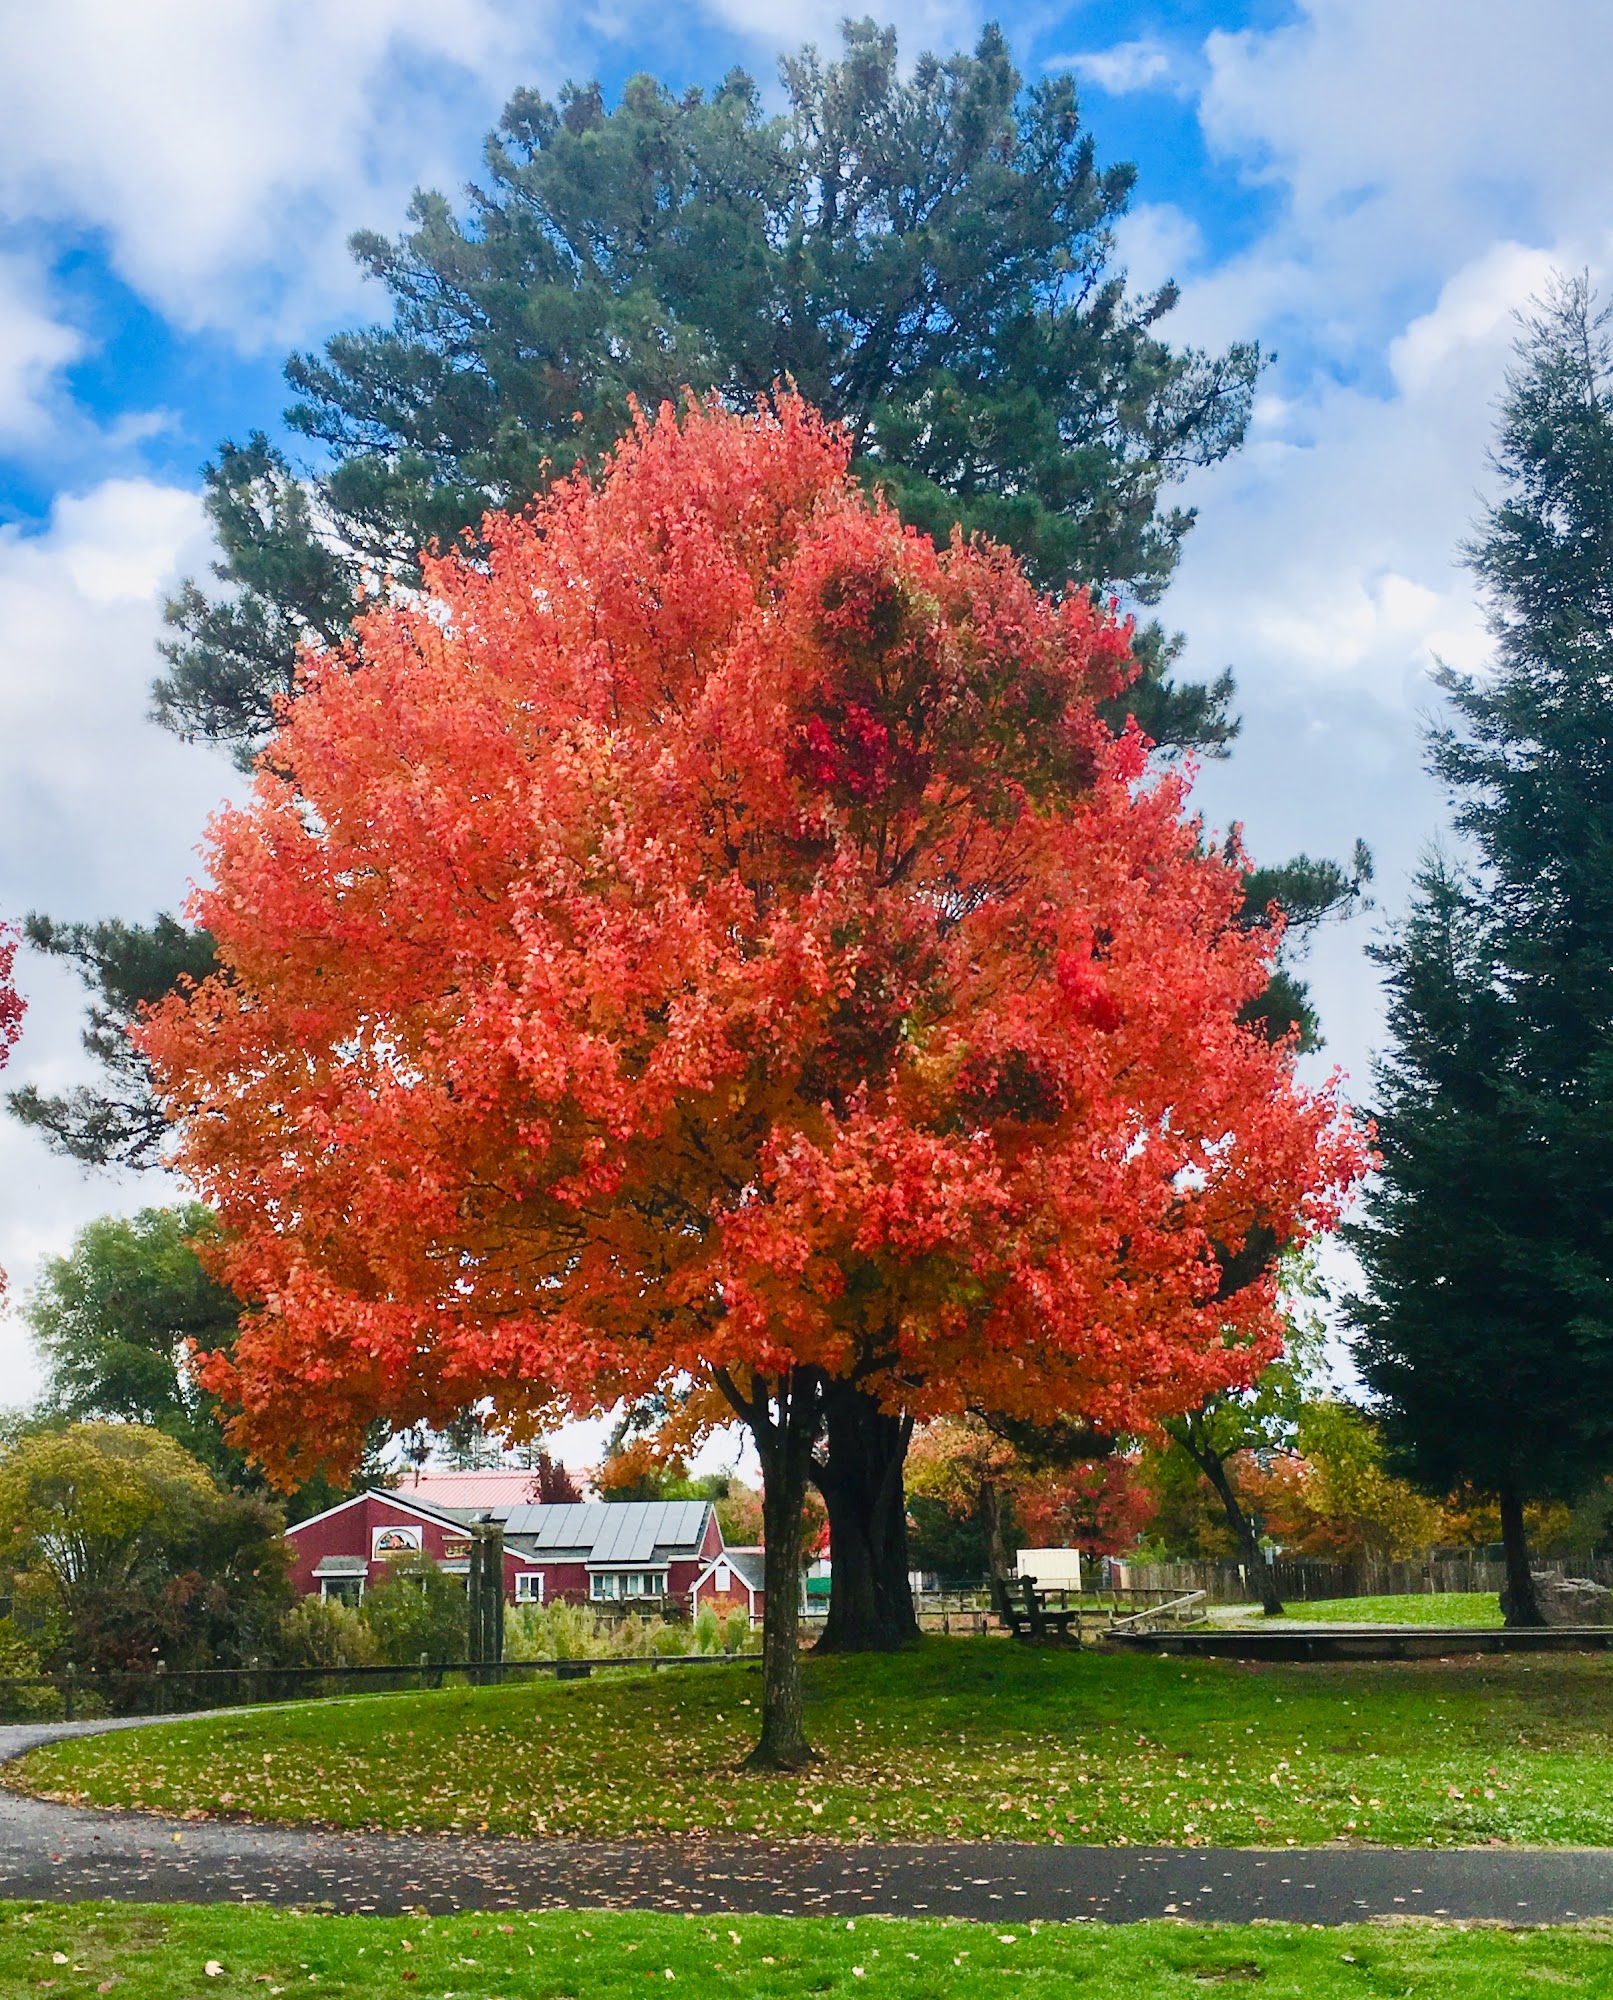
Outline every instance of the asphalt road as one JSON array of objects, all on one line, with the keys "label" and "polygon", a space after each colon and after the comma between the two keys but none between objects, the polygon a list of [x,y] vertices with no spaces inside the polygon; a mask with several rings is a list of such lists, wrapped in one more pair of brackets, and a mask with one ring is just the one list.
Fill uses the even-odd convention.
[{"label": "asphalt road", "polygon": [[[1169,1916],[1223,1921],[1278,1920],[1330,1925],[1381,1916],[1423,1916],[1542,1925],[1613,1914],[1613,1850],[1203,1849],[982,1844],[945,1846],[738,1842],[571,1842],[373,1835],[100,1812],[47,1804],[0,1788],[0,1896],[42,1899],[265,1903],[379,1913],[591,1907],[762,1914],[953,1916],[1001,1922],[1080,1919],[1121,1922]],[[61,1725],[0,1729],[0,1762],[67,1731]],[[72,1734],[109,1726],[71,1725]]]}]

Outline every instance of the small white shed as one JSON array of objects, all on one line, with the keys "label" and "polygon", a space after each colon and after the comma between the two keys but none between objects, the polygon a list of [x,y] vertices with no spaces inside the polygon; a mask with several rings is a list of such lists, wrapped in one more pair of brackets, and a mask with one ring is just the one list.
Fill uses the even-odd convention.
[{"label": "small white shed", "polygon": [[1021,1579],[1029,1578],[1039,1589],[1079,1591],[1081,1587],[1081,1553],[1075,1548],[1023,1548],[1018,1551],[1017,1574]]}]

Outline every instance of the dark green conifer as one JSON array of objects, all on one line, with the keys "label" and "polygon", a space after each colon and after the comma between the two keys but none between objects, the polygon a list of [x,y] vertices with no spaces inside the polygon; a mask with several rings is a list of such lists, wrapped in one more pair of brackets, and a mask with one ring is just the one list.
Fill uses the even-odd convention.
[{"label": "dark green conifer", "polygon": [[1522,1519],[1526,1501],[1575,1495],[1613,1458],[1613,814],[1613,360],[1606,323],[1583,280],[1562,284],[1525,325],[1503,406],[1494,463],[1503,490],[1466,554],[1488,597],[1495,661],[1484,674],[1441,676],[1455,719],[1431,737],[1431,765],[1452,791],[1471,869],[1436,860],[1422,874],[1411,914],[1380,954],[1388,979],[1392,1044],[1378,1075],[1383,1173],[1366,1221],[1353,1232],[1369,1285],[1355,1307],[1363,1375],[1383,1401],[1388,1436],[1402,1467],[1436,1493],[1465,1482],[1500,1499],[1514,1621],[1539,1622]]}]

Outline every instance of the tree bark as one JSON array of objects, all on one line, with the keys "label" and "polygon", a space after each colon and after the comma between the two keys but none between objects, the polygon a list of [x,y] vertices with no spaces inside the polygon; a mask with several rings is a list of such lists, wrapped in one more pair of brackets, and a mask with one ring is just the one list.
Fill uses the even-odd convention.
[{"label": "tree bark", "polygon": [[764,1581],[762,1720],[760,1739],[746,1761],[753,1767],[772,1770],[799,1769],[814,1757],[804,1733],[799,1647],[804,1531],[803,1511],[812,1454],[822,1420],[822,1381],[816,1369],[798,1369],[772,1380],[756,1379],[746,1397],[724,1370],[717,1374],[719,1386],[751,1432],[763,1473]]},{"label": "tree bark", "polygon": [[1263,1616],[1283,1615],[1284,1605],[1276,1586],[1274,1565],[1267,1561],[1251,1522],[1243,1510],[1225,1468],[1225,1461],[1215,1452],[1197,1448],[1184,1441],[1185,1447],[1216,1492],[1243,1555],[1243,1561],[1252,1584],[1260,1598]]},{"label": "tree bark", "polygon": [[885,1412],[875,1397],[850,1382],[830,1380],[824,1385],[825,1451],[813,1463],[812,1476],[826,1504],[831,1538],[831,1590],[828,1616],[817,1650],[828,1652],[889,1651],[905,1645],[918,1636],[909,1577],[904,1470],[913,1419]]},{"label": "tree bark", "polygon": [[1540,1628],[1547,1624],[1535,1587],[1524,1512],[1524,1501],[1521,1494],[1509,1485],[1500,1492],[1499,1501],[1506,1575],[1506,1610],[1505,1623],[1508,1628]]},{"label": "tree bark", "polygon": [[993,1479],[987,1478],[981,1484],[978,1511],[986,1542],[988,1577],[1007,1579],[1010,1567],[1005,1535],[1004,1508],[1001,1490]]}]

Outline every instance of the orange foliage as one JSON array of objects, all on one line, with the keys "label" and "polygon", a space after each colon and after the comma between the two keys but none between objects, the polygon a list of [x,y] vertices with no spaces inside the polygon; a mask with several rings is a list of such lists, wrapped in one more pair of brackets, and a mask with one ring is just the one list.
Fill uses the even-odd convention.
[{"label": "orange foliage", "polygon": [[1013,1488],[1016,1518],[1029,1546],[1075,1547],[1088,1555],[1123,1555],[1135,1549],[1153,1512],[1153,1495],[1140,1476],[1136,1458],[1117,1455],[1064,1470],[1021,1478]]},{"label": "orange foliage", "polygon": [[223,972],[154,1012],[141,1036],[179,1122],[176,1160],[222,1217],[221,1276],[256,1308],[205,1379],[243,1410],[236,1434],[279,1473],[352,1458],[368,1419],[437,1420],[484,1394],[515,1417],[637,1393],[668,1374],[865,1368],[922,1412],[980,1404],[1029,1417],[1065,1409],[1114,1430],[1251,1379],[1281,1340],[1270,1278],[1218,1300],[1219,1264],[1259,1224],[1282,1244],[1331,1224],[1363,1149],[1334,1094],[1298,1088],[1291,1056],[1238,1023],[1268,977],[1273,937],[1238,925],[1239,873],[1183,815],[1183,778],[1147,775],[1145,741],[1106,730],[1095,708],[1130,678],[1129,632],[1076,593],[1051,602],[995,547],[933,547],[848,479],[846,442],[795,399],[746,419],[700,408],[639,423],[597,482],[563,481],[525,516],[486,522],[487,561],[429,560],[423,597],[364,617],[350,653],[310,660],[245,808],[220,814],[193,917],[214,935]]}]

